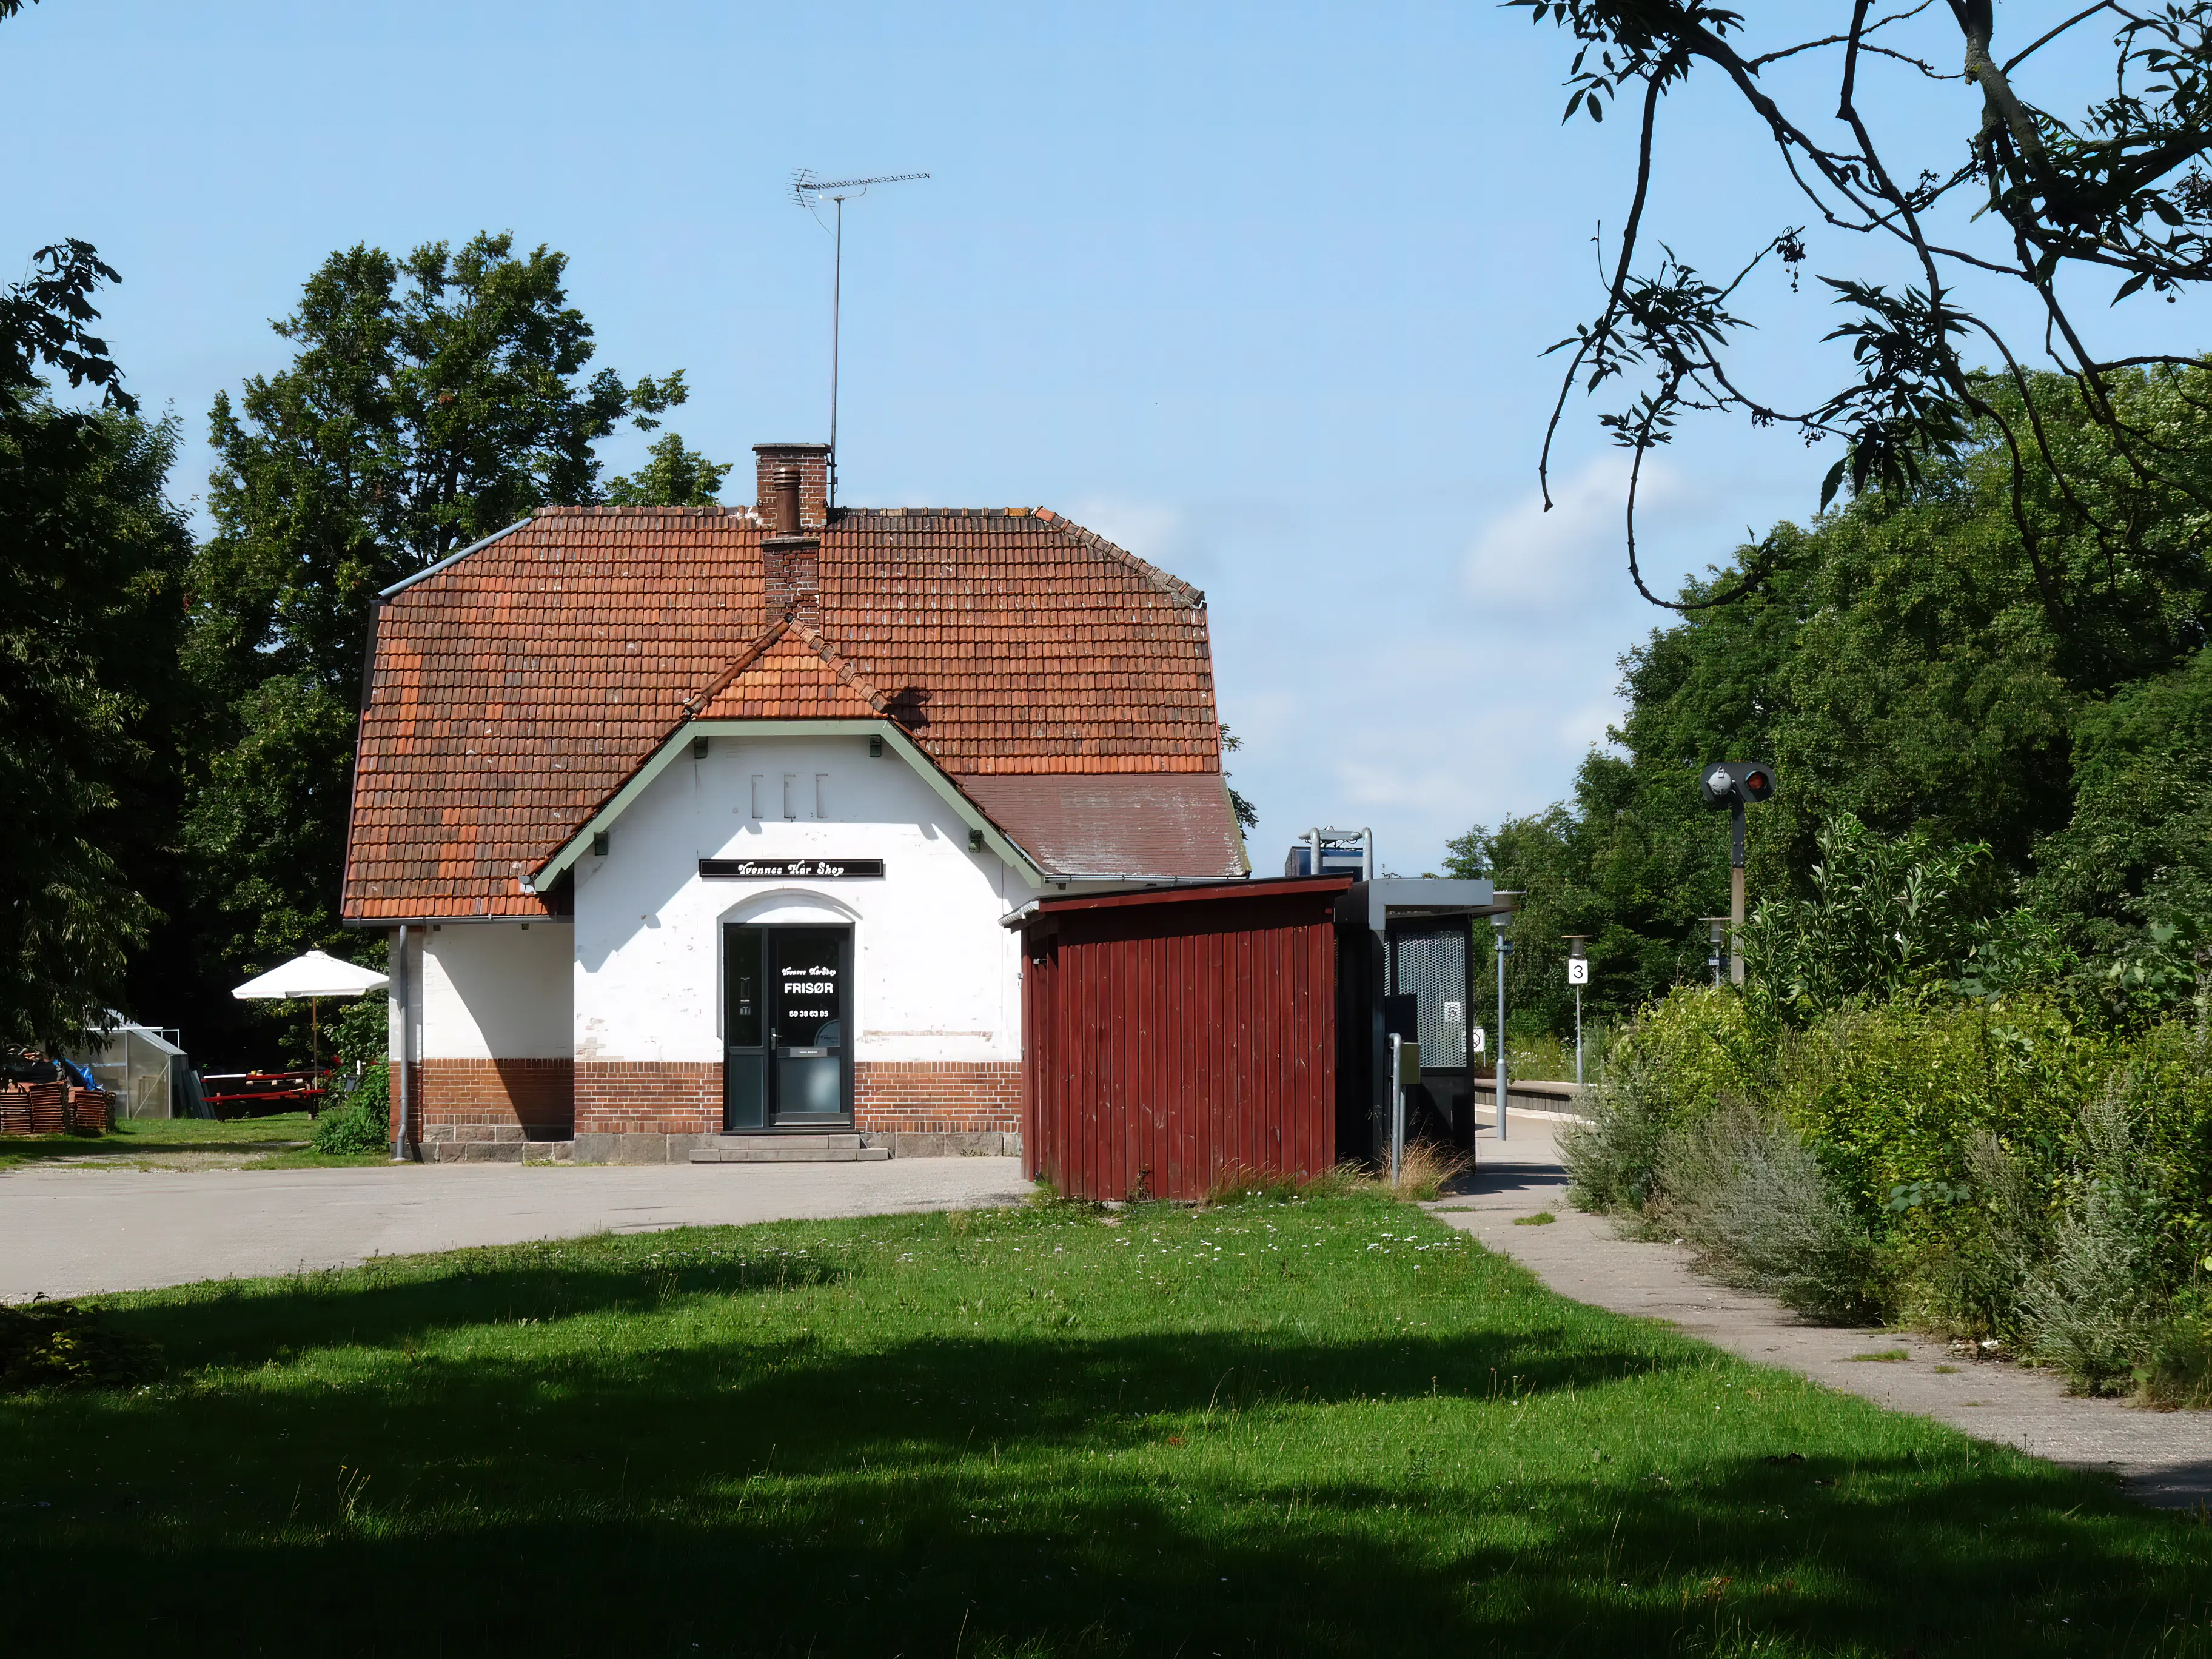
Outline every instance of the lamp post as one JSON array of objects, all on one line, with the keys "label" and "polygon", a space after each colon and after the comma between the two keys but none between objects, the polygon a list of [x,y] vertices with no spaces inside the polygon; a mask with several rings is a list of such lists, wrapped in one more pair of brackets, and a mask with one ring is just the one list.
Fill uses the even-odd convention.
[{"label": "lamp post", "polygon": [[1583,987],[1588,983],[1589,965],[1585,949],[1589,935],[1569,934],[1561,937],[1571,945],[1567,978],[1574,991],[1575,1018],[1576,1084],[1579,1088],[1584,1081],[1582,1006]]},{"label": "lamp post", "polygon": [[1509,1085],[1509,1067],[1505,1028],[1507,1000],[1506,979],[1507,962],[1514,946],[1505,934],[1514,910],[1510,901],[1522,896],[1519,892],[1493,891],[1493,901],[1502,902],[1503,908],[1491,915],[1495,934],[1495,958],[1497,968],[1497,1051],[1494,1067],[1498,1135],[1501,1143],[1510,1138],[1508,1103]]}]

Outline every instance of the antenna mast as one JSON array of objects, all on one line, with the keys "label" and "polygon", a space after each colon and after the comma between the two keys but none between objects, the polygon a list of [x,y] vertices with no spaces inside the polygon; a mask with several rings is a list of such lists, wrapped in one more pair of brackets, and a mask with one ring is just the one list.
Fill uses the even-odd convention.
[{"label": "antenna mast", "polygon": [[848,197],[864,197],[871,185],[927,179],[931,176],[926,173],[830,180],[818,179],[806,168],[795,170],[788,183],[788,197],[796,204],[806,209],[819,223],[818,204],[825,197],[835,203],[833,284],[832,360],[828,486],[829,503],[834,505],[836,495],[841,311],[842,306],[842,222],[843,204]]}]

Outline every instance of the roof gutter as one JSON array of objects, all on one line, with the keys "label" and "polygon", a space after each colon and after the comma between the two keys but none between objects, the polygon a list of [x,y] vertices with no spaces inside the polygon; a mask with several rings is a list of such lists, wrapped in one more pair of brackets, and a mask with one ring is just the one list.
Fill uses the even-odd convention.
[{"label": "roof gutter", "polygon": [[[1201,887],[1238,887],[1249,881],[1249,875],[1234,877],[1067,873],[1047,872],[1044,882],[1051,887],[1064,888],[1076,882],[1109,884],[1125,891],[1139,891],[1150,889],[1181,889]],[[1001,916],[1000,926],[1011,930],[1023,927],[1047,899],[1070,896],[1109,896],[1106,895],[1071,896],[1063,894],[1042,894]]]}]

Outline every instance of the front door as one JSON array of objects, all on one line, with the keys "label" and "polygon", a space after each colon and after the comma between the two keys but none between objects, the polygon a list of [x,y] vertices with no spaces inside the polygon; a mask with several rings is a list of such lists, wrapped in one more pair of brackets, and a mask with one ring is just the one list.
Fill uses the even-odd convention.
[{"label": "front door", "polygon": [[731,1132],[849,1127],[852,1121],[852,1074],[849,1057],[851,930],[848,927],[727,925],[724,928],[725,1130]]}]

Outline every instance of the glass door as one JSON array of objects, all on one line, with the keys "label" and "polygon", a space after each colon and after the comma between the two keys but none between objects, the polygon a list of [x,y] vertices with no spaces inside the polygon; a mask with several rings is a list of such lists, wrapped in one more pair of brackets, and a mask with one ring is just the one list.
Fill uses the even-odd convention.
[{"label": "glass door", "polygon": [[778,927],[728,924],[724,927],[725,1132],[848,1127],[852,1117],[852,1079],[848,1048],[851,929],[844,927]]},{"label": "glass door", "polygon": [[848,927],[791,927],[769,930],[773,972],[770,1042],[774,1052],[770,1103],[772,1124],[778,1127],[834,1125],[850,1120],[846,1032],[850,931]]},{"label": "glass door", "polygon": [[767,1127],[766,978],[764,969],[767,928],[729,923],[724,927],[725,1132],[760,1130]]}]

